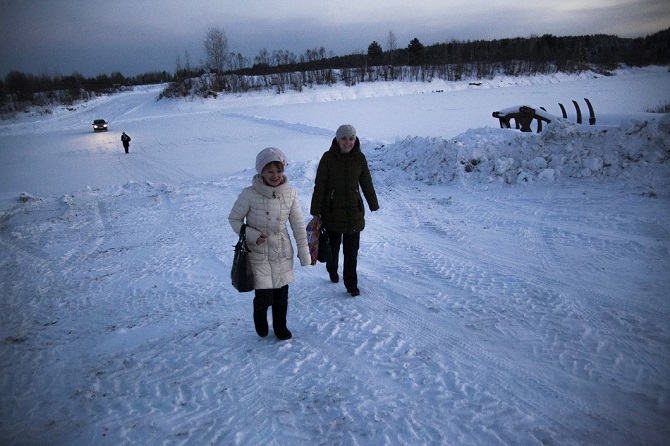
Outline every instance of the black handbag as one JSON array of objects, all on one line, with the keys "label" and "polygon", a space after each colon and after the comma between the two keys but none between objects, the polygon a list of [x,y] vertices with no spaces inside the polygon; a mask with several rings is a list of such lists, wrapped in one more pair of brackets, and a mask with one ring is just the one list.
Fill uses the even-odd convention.
[{"label": "black handbag", "polygon": [[239,239],[234,248],[234,258],[231,271],[232,286],[240,292],[249,292],[254,290],[254,282],[253,271],[249,262],[248,256],[249,250],[246,241],[246,224],[243,224],[240,231]]},{"label": "black handbag", "polygon": [[319,237],[318,254],[317,259],[319,262],[326,263],[331,259],[332,254],[329,239],[327,232],[325,228],[321,227],[319,231]]}]

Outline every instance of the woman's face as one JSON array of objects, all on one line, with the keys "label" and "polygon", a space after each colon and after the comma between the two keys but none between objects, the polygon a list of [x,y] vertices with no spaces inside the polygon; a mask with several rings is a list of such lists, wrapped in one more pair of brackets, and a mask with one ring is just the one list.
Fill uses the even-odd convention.
[{"label": "woman's face", "polygon": [[276,163],[271,163],[266,166],[262,171],[261,176],[267,185],[274,187],[278,186],[283,183],[284,177],[284,171],[283,167],[279,167]]},{"label": "woman's face", "polygon": [[346,136],[339,138],[337,141],[340,149],[342,153],[349,153],[353,148],[356,140],[356,136]]}]

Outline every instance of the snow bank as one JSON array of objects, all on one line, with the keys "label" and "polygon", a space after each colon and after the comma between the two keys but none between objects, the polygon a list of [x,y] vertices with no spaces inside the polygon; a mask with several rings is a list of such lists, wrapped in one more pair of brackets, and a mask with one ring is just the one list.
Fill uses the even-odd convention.
[{"label": "snow bank", "polygon": [[473,129],[452,139],[417,137],[410,137],[390,145],[375,147],[370,156],[371,163],[377,170],[384,170],[390,167],[398,168],[407,173],[411,178],[431,184],[460,182],[477,183],[491,183],[496,182],[508,184],[538,182],[551,182],[563,178],[608,177],[643,175],[638,167],[668,166],[670,161],[670,113],[656,118],[627,120],[619,127],[583,126],[561,119],[547,125],[542,133],[523,133],[516,130],[487,128]]}]

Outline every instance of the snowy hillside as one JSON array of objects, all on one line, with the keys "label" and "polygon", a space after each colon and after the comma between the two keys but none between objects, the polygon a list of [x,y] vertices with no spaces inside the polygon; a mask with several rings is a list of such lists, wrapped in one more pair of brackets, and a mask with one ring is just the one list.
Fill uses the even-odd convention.
[{"label": "snowy hillside", "polygon": [[[155,101],[159,87],[147,87],[45,115],[29,114],[0,124],[0,444],[429,445],[517,445],[666,444],[670,429],[670,116],[643,112],[670,98],[670,77],[665,68],[620,71],[613,77],[596,76],[496,79],[485,84],[364,84],[279,95],[248,95],[205,101]],[[256,336],[251,317],[251,294],[236,293],[228,279],[235,237],[226,218],[240,190],[251,183],[254,155],[265,146],[278,146],[290,156],[286,174],[298,191],[306,218],[318,161],[342,122],[356,126],[369,162],[382,209],[367,215],[359,259],[360,297],[352,298],[341,284],[331,284],[323,264],[298,269],[290,289],[288,325],[294,336],[289,342]],[[586,97],[596,105],[598,126],[574,125],[574,118],[550,124],[539,134],[500,129],[491,111],[525,103],[556,109],[558,103]],[[96,117],[110,120],[110,132],[93,134],[90,124]],[[122,130],[133,136],[129,155],[124,154],[119,138]]]}]

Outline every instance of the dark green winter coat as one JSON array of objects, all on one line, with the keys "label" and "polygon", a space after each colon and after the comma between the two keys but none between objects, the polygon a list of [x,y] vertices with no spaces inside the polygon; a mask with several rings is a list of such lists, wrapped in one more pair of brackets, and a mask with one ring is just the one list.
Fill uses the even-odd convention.
[{"label": "dark green winter coat", "polygon": [[360,142],[357,137],[355,145],[349,153],[342,153],[335,138],[329,150],[323,154],[318,167],[315,182],[311,203],[310,215],[321,215],[324,227],[331,231],[350,234],[365,229],[365,209],[361,194],[361,189],[371,211],[379,210],[379,205],[366,158],[360,148]]}]

